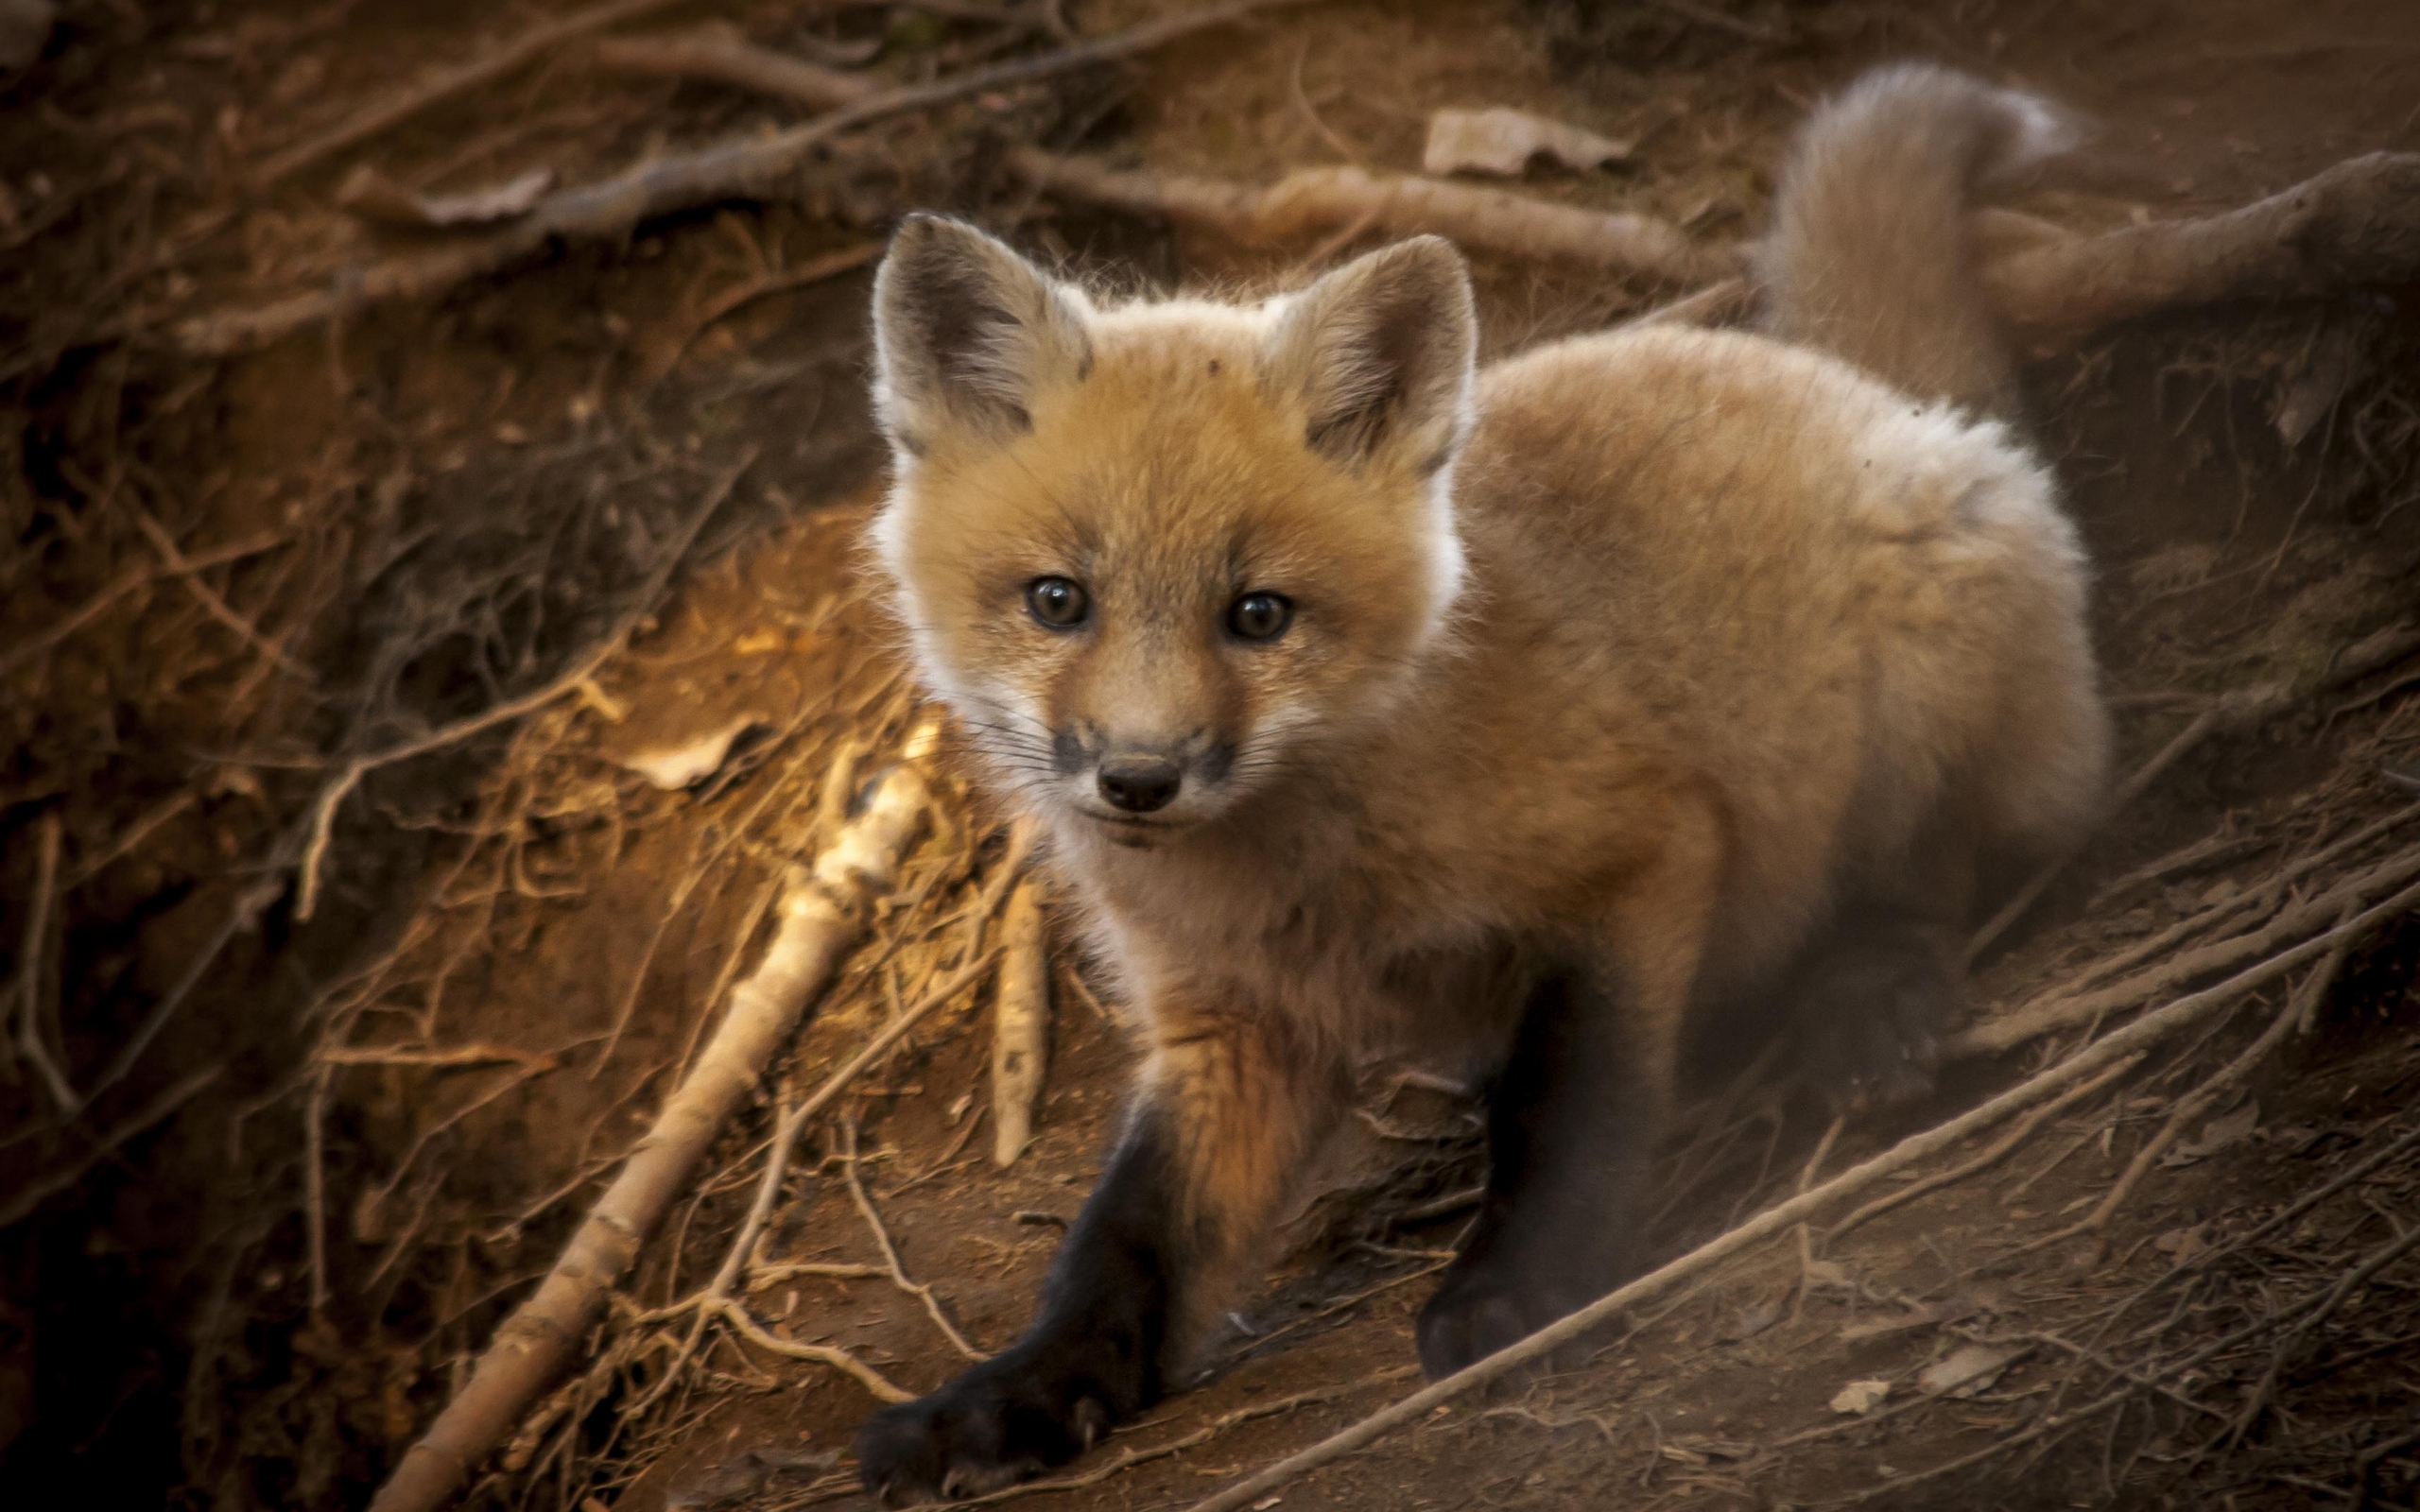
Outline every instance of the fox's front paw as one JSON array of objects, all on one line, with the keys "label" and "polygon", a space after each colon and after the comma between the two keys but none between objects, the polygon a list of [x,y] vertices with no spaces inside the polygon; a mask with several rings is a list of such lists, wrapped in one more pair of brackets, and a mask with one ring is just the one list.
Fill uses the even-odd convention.
[{"label": "fox's front paw", "polygon": [[1939,1037],[1955,1007],[1959,984],[1939,952],[1920,943],[1835,947],[1809,963],[1797,982],[1795,1010],[1806,1030],[1806,1047],[1814,1074],[1835,1111],[1855,1113],[1918,1101],[1931,1093],[1940,1058]]},{"label": "fox's front paw", "polygon": [[968,1371],[930,1396],[884,1409],[859,1429],[856,1446],[864,1486],[888,1505],[983,1494],[1072,1459],[1095,1443],[1112,1425],[1113,1412],[1099,1394],[1054,1382],[1011,1352]]},{"label": "fox's front paw", "polygon": [[[1417,1323],[1417,1342],[1423,1372],[1432,1380],[1449,1375],[1531,1334],[1592,1301],[1598,1293],[1581,1285],[1526,1278],[1508,1267],[1483,1264],[1451,1268],[1435,1295],[1424,1308]],[[1585,1341],[1575,1341],[1556,1350],[1526,1373],[1572,1367],[1585,1352]]]}]

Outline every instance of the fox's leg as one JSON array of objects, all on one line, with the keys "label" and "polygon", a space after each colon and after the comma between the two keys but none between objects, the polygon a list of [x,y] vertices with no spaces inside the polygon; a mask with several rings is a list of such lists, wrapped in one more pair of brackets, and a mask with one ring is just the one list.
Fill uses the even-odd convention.
[{"label": "fox's leg", "polygon": [[1802,954],[1784,990],[1784,997],[1796,1020],[1813,1077],[1837,1108],[1845,1111],[1909,1101],[1930,1093],[1939,1061],[1939,1039],[1962,992],[1965,933],[1971,928],[1977,858],[1968,828],[1944,816],[1926,826],[1901,864],[1875,867],[1851,881],[1826,926]]},{"label": "fox's leg", "polygon": [[1490,1107],[1490,1177],[1477,1227],[1420,1316],[1418,1334],[1422,1365],[1431,1377],[1449,1374],[1606,1294],[1636,1268],[1638,1227],[1650,1162],[1668,1125],[1685,1018],[1702,959],[1720,873],[1720,831],[1705,815],[1673,818],[1656,863],[1631,876],[1572,962],[1544,977],[1525,1013]]},{"label": "fox's leg", "polygon": [[856,1448],[866,1486],[889,1502],[978,1493],[1075,1457],[1110,1426],[1151,1405],[1166,1390],[1166,1374],[1218,1308],[1241,1263],[1256,1253],[1305,1156],[1346,1100],[1342,1071],[1290,1037],[1283,1025],[1223,1004],[1185,1000],[1153,1004],[1153,1047],[1121,1140],[1050,1266],[1037,1320],[1017,1344],[923,1399],[879,1412],[858,1434]]}]

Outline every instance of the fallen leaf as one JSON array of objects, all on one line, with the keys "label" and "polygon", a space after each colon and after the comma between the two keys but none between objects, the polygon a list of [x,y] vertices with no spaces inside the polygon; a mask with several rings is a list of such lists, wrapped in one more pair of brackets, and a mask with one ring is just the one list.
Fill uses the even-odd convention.
[{"label": "fallen leaf", "polygon": [[2256,1099],[2247,1099],[2238,1109],[2206,1124],[2200,1138],[2175,1145],[2160,1161],[2163,1169],[2188,1165],[2216,1154],[2248,1138],[2258,1125],[2258,1105]]},{"label": "fallen leaf", "polygon": [[1590,169],[1629,158],[1634,144],[1602,136],[1579,128],[1511,108],[1499,107],[1478,110],[1446,109],[1431,114],[1423,163],[1423,171],[1434,177],[1467,171],[1508,177],[1520,175],[1533,158],[1544,155],[1574,169]]},{"label": "fallen leaf", "polygon": [[2204,1235],[2206,1225],[2197,1224],[2162,1233],[2152,1242],[2155,1248],[2169,1255],[2175,1263],[2183,1265],[2209,1247]]},{"label": "fallen leaf", "polygon": [[718,771],[727,760],[735,742],[744,733],[766,723],[759,715],[741,714],[722,727],[675,747],[623,757],[620,764],[660,789],[669,791],[686,788]]},{"label": "fallen leaf", "polygon": [[1918,1378],[1919,1388],[1929,1395],[1971,1396],[1988,1387],[2021,1353],[2022,1349],[1970,1342],[1927,1367]]},{"label": "fallen leaf", "polygon": [[1878,1379],[1850,1381],[1830,1400],[1829,1406],[1833,1412],[1844,1415],[1864,1415],[1870,1413],[1887,1398],[1893,1389],[1890,1381]]},{"label": "fallen leaf", "polygon": [[429,195],[403,185],[370,164],[361,164],[346,178],[336,192],[336,204],[359,218],[381,226],[423,230],[491,223],[521,217],[534,208],[555,179],[552,168],[534,168],[498,186],[453,195]]}]

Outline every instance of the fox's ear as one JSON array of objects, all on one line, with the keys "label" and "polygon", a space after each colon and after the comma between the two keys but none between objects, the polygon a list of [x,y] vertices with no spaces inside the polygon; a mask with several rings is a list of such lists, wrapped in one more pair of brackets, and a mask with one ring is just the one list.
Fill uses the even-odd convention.
[{"label": "fox's ear", "polygon": [[1264,359],[1264,376],[1275,390],[1305,405],[1305,439],[1312,448],[1348,466],[1390,456],[1425,474],[1449,462],[1466,429],[1476,343],[1476,319],[1466,266],[1453,246],[1438,236],[1422,236],[1372,252],[1324,277],[1291,301],[1272,329]]},{"label": "fox's ear", "polygon": [[1048,386],[1079,380],[1090,365],[1080,297],[1063,289],[1003,243],[963,222],[918,213],[901,222],[881,266],[874,284],[873,318],[877,369],[874,395],[878,419],[896,446],[918,455],[951,436],[998,444],[1029,428],[1033,398]]}]

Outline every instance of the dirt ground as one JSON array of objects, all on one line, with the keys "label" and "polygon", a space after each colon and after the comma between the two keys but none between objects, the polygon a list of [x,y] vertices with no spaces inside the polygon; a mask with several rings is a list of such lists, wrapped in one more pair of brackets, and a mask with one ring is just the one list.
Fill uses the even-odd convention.
[{"label": "dirt ground", "polygon": [[[1511,102],[1634,144],[1629,160],[1586,175],[1536,167],[1522,193],[1665,216],[1708,244],[1754,232],[1782,136],[1812,101],[1874,60],[1922,55],[2046,91],[2092,123],[2088,146],[2020,208],[2078,232],[2230,208],[2362,152],[2420,149],[2420,13],[2400,0],[1493,1],[1291,6],[1149,55],[880,123],[812,174],[226,356],[188,351],[177,322],[280,300],[448,232],[375,230],[336,201],[357,163],[431,194],[489,188],[538,167],[566,185],[799,117],[739,90],[610,71],[574,42],[268,183],[261,168],[398,86],[575,7],[75,0],[0,99],[0,1486],[67,1487],[94,1506],[362,1505],[559,1251],[760,949],[785,868],[827,841],[852,790],[925,715],[864,593],[856,542],[881,472],[863,396],[869,257],[905,208],[952,208],[1115,286],[1253,283],[1364,249],[1369,233],[1255,249],[1040,199],[998,165],[1017,143],[1254,182],[1310,163],[1414,171],[1433,109]],[[1379,1509],[1633,1505],[2420,1507],[2420,921],[2393,918],[2032,1122],[1979,1136],[1895,1186],[1909,1201],[1753,1250],[1633,1316],[1584,1368],[1449,1408],[1255,1504]],[[2066,993],[2112,992],[2109,1015],[1957,1066],[1933,1103],[1827,1132],[1779,1047],[1709,1034],[1652,1237],[1668,1255],[2290,941],[2229,944],[2420,845],[2420,662],[2373,657],[2420,616],[2420,284],[2178,311],[2032,354],[2025,406],[2098,563],[2094,623],[2131,771],[2235,694],[2291,688],[2275,713],[2189,743],[1977,968],[1977,1022]],[[471,1505],[588,1512],[859,1503],[845,1453],[866,1390],[679,1310],[733,1246],[777,1118],[891,1014],[997,943],[1011,839],[946,755],[931,830],[845,969],[642,1259],[573,1374],[476,1474]],[[965,1363],[925,1302],[877,1273],[885,1242],[975,1350],[1008,1344],[1099,1162],[1130,1063],[1117,1012],[1063,958],[1035,1144],[1005,1170],[991,1160],[992,978],[981,974],[804,1134],[743,1288],[767,1335],[842,1348],[915,1391]],[[1467,1103],[1374,1067],[1365,1118],[1316,1176],[1268,1290],[1237,1311],[1201,1383],[1028,1497],[1065,1507],[1183,1507],[1410,1390],[1412,1317],[1460,1229],[1482,1160]],[[632,30],[727,22],[764,45],[912,81],[1179,9],[1163,0],[698,1],[660,7]],[[1484,254],[1476,261],[1491,352],[1638,314],[1682,291]],[[436,732],[460,733],[368,770],[317,846],[311,818],[348,763]],[[730,749],[688,784],[648,781],[648,757],[727,734]],[[2153,1140],[2169,1142],[2107,1215],[2100,1204]]]}]

